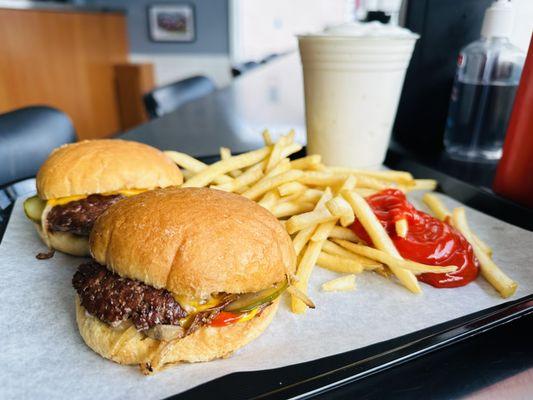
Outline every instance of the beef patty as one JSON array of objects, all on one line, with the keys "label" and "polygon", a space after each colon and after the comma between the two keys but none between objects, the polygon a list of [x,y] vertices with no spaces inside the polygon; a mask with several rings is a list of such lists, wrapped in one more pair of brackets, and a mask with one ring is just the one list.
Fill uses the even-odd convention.
[{"label": "beef patty", "polygon": [[[116,326],[129,318],[139,331],[144,331],[158,325],[170,325],[179,326],[182,318],[187,317],[187,313],[167,289],[158,289],[135,280],[121,277],[94,261],[91,261],[80,265],[72,280],[73,285],[79,296],[82,305],[89,314],[112,326]],[[236,299],[238,295],[221,293],[221,300],[215,307],[197,313],[191,316],[183,328],[182,337],[190,334],[205,325],[209,325],[227,305]],[[258,307],[257,317],[271,303],[266,303]]]},{"label": "beef patty", "polygon": [[80,236],[88,236],[97,218],[109,207],[125,197],[120,194],[106,196],[98,194],[93,194],[83,199],[70,202],[63,205],[58,205],[53,207],[48,214],[47,219],[48,228],[52,231],[68,232]]},{"label": "beef patty", "polygon": [[92,261],[80,265],[72,280],[73,285],[79,296],[82,305],[88,312],[102,321],[114,326],[130,318],[138,330],[145,330],[159,324],[170,325],[178,325],[180,319],[186,316],[186,312],[166,289],[157,289],[135,280],[123,278],[116,274],[111,272],[105,267]]}]

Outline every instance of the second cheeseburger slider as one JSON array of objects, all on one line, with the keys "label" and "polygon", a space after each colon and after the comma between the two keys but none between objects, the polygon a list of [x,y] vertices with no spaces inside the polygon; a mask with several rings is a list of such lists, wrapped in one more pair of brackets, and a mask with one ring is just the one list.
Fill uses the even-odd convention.
[{"label": "second cheeseburger slider", "polygon": [[88,346],[104,357],[122,364],[139,364],[143,373],[149,374],[169,364],[180,362],[199,362],[227,356],[255,338],[268,326],[277,309],[280,295],[288,286],[289,278],[294,271],[296,259],[290,237],[275,217],[259,205],[239,195],[206,188],[169,188],[143,193],[121,201],[104,212],[97,221],[90,236],[90,247],[93,260],[80,266],[72,281],[77,293],[77,322],[81,335]]},{"label": "second cheeseburger slider", "polygon": [[66,145],[54,150],[41,167],[36,177],[37,195],[26,200],[24,204],[26,215],[34,222],[41,237],[48,247],[70,254],[80,256],[89,255],[88,237],[96,218],[110,206],[124,198],[152,189],[180,185],[183,180],[181,172],[177,166],[159,150],[141,143],[129,141],[108,139],[85,141]]}]

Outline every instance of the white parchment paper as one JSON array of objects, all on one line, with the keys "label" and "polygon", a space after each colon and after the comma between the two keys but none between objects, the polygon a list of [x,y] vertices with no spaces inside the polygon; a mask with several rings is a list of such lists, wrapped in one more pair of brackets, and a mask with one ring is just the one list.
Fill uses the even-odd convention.
[{"label": "white parchment paper", "polygon": [[[0,248],[0,324],[2,335],[0,354],[0,398],[140,399],[144,400],[164,398],[231,372],[275,368],[328,356],[362,347],[409,333],[505,302],[481,277],[466,287],[455,289],[436,289],[423,284],[424,294],[416,295],[376,274],[366,273],[357,277],[357,291],[341,293],[320,293],[320,284],[338,275],[316,267],[310,282],[310,294],[318,307],[302,316],[291,314],[285,300],[269,328],[256,340],[227,359],[207,363],[177,365],[150,377],[141,376],[138,367],[120,366],[102,358],[87,347],[79,335],[75,320],[74,293],[70,280],[81,260],[58,253],[52,259],[40,261],[35,258],[36,253],[46,250],[22,210],[22,201],[17,201]],[[533,293],[533,234],[468,208],[467,214],[471,226],[479,236],[493,247],[495,261],[513,278],[519,282],[519,288],[511,300]],[[455,201],[442,196],[449,207],[459,206]]]}]

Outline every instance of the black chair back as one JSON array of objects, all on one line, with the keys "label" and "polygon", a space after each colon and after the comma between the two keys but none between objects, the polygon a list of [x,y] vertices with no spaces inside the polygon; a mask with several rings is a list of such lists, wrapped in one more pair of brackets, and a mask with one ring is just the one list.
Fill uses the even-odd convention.
[{"label": "black chair back", "polygon": [[254,69],[261,65],[260,62],[252,61],[248,61],[234,66],[231,68],[231,72],[233,77],[238,77],[249,71]]},{"label": "black chair back", "polygon": [[214,91],[216,88],[213,82],[208,78],[204,76],[194,76],[171,84],[159,87],[144,95],[144,102],[146,110],[150,118],[156,118],[171,112],[188,102],[204,96]]},{"label": "black chair back", "polygon": [[69,117],[59,110],[44,106],[32,106],[13,111],[0,115],[0,185],[30,177],[35,176],[39,168],[53,149],[63,144],[76,141],[75,130]]}]

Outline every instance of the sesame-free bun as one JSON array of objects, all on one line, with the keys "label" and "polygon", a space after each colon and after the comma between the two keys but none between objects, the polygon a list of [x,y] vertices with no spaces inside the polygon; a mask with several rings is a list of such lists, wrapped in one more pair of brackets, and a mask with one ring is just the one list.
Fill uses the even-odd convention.
[{"label": "sesame-free bun", "polygon": [[181,362],[202,362],[228,356],[260,335],[269,325],[277,310],[279,299],[263,310],[261,314],[248,321],[235,323],[224,327],[218,327],[204,326],[184,338],[173,341],[165,351],[165,356],[157,361],[157,351],[162,342],[151,338],[136,330],[133,325],[117,328],[112,328],[86,312],[85,308],[80,304],[79,297],[76,295],[76,319],[81,336],[87,345],[94,351],[104,357],[118,363],[127,365],[151,363],[153,367],[158,369],[164,365]]},{"label": "sesame-free bun", "polygon": [[88,140],[62,146],[54,150],[41,167],[37,175],[37,191],[40,198],[45,200],[77,195],[85,195],[112,192],[125,189],[148,189],[180,185],[183,180],[181,172],[177,166],[162,152],[150,146],[137,142],[111,139]]},{"label": "sesame-free bun", "polygon": [[90,255],[89,244],[89,238],[86,236],[75,235],[69,232],[51,231],[46,222],[48,214],[52,207],[53,206],[47,205],[44,210],[42,216],[41,224],[34,223],[35,226],[39,235],[43,241],[50,249],[54,249],[70,255],[84,257]]},{"label": "sesame-free bun", "polygon": [[93,228],[90,238],[91,252],[96,261],[122,276],[140,281],[157,288],[164,288],[175,294],[196,298],[219,292],[234,293],[256,292],[286,279],[286,274],[294,272],[296,259],[291,240],[285,229],[271,213],[256,203],[239,195],[206,188],[166,188],[143,193],[123,200],[108,208],[99,218]]},{"label": "sesame-free bun", "polygon": [[58,232],[48,231],[44,235],[41,225],[35,224],[37,230],[40,236],[49,248],[57,250],[74,256],[85,257],[90,255],[89,244],[88,237],[75,235],[67,232]]}]

